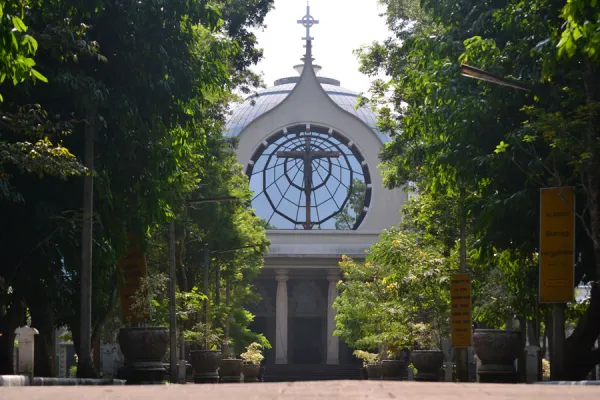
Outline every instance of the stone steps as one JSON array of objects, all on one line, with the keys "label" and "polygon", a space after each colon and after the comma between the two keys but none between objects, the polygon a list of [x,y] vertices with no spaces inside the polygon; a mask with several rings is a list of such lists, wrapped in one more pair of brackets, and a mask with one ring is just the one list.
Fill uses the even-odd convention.
[{"label": "stone steps", "polygon": [[314,364],[291,365],[267,365],[264,375],[264,382],[284,382],[307,381],[344,380],[361,380],[361,368],[357,365],[332,365]]}]

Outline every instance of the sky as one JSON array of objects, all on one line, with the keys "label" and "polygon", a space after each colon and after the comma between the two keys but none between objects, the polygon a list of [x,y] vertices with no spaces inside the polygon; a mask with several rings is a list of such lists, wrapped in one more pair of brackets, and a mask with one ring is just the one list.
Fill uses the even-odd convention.
[{"label": "sky", "polygon": [[[353,50],[376,41],[381,41],[390,36],[383,17],[378,16],[383,12],[383,8],[378,5],[376,0],[311,0],[311,15],[320,23],[310,28],[313,39],[313,55],[316,64],[324,67],[320,75],[340,80],[342,86],[358,92],[366,92],[369,88],[370,79],[359,72],[359,65]],[[271,87],[276,79],[297,75],[292,66],[300,63],[305,51],[303,38],[307,30],[296,22],[306,15],[306,0],[275,0],[275,7],[266,17],[267,28],[255,31],[258,39],[258,46],[264,49],[264,59],[253,69],[257,72],[262,72],[265,84]]]}]

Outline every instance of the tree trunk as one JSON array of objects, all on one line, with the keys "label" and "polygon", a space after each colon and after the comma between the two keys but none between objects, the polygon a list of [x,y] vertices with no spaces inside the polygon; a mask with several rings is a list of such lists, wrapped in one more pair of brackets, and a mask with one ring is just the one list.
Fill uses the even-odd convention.
[{"label": "tree trunk", "polygon": [[111,314],[115,308],[117,304],[118,290],[118,286],[116,276],[115,277],[115,283],[112,288],[109,299],[109,303],[106,308],[104,312],[96,318],[92,326],[91,342],[95,343],[100,340],[101,332],[108,318]]},{"label": "tree trunk", "polygon": [[0,375],[10,375],[15,373],[13,366],[14,361],[13,357],[15,334],[15,329],[25,324],[25,308],[24,303],[20,297],[14,294],[12,303],[9,308],[7,308],[6,314],[0,317]]},{"label": "tree trunk", "polygon": [[35,351],[34,356],[34,375],[41,377],[56,377],[56,336],[55,317],[53,307],[53,303],[48,299],[38,293],[31,293],[27,300],[32,320],[32,327],[37,329],[39,333],[36,337],[34,347]]},{"label": "tree trunk", "polygon": [[594,345],[600,334],[600,287],[597,282],[592,282],[592,288],[591,299],[588,308],[579,321],[572,335],[566,340],[565,363],[565,370],[564,377],[559,378],[566,380],[584,380],[595,365],[600,364],[600,350],[594,349]]},{"label": "tree trunk", "polygon": [[74,325],[70,327],[73,339],[74,348],[76,349],[78,358],[77,371],[77,378],[98,378],[99,376],[98,372],[94,367],[91,356],[91,353],[87,358],[87,362],[82,363],[79,355],[80,343],[80,335],[79,320],[77,319]]}]

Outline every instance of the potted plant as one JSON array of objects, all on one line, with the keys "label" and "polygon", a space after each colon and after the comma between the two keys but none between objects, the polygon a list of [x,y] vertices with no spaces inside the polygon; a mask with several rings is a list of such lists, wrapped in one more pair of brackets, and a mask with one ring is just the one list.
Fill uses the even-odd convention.
[{"label": "potted plant", "polygon": [[222,334],[220,329],[215,329],[208,324],[199,322],[190,330],[184,332],[184,339],[190,343],[190,362],[194,370],[194,383],[218,382],[219,378],[219,362],[221,358],[221,352],[218,348],[222,341]]},{"label": "potted plant", "polygon": [[117,337],[119,345],[125,359],[123,374],[129,384],[134,383],[159,383],[163,381],[166,372],[162,360],[167,351],[169,339],[168,334],[168,328],[161,326],[148,326],[155,308],[155,304],[153,300],[153,294],[165,287],[166,278],[162,275],[153,275],[155,276],[141,278],[139,287],[135,293],[130,299],[129,314],[124,319],[128,326],[120,329]]},{"label": "potted plant", "polygon": [[418,323],[413,326],[413,335],[416,345],[410,355],[411,364],[418,370],[415,376],[415,381],[439,381],[440,377],[440,372],[443,365],[444,358],[444,354],[439,348],[434,331],[427,325],[422,323]]},{"label": "potted plant", "polygon": [[219,363],[219,374],[221,382],[241,382],[241,378],[242,368],[243,359],[234,357],[236,356],[231,349],[233,348],[232,344],[232,340],[228,339],[228,340],[223,341],[223,357]]},{"label": "potted plant", "polygon": [[379,354],[371,353],[366,351],[360,350],[355,350],[352,354],[363,362],[363,367],[366,373],[367,379],[372,380],[381,380],[382,376],[382,371],[381,364],[379,361]]},{"label": "potted plant", "polygon": [[520,331],[497,330],[491,329],[475,329],[473,337],[473,341],[475,352],[481,363],[477,371],[480,382],[497,383],[516,383],[517,379],[517,375],[514,363],[515,359],[520,355],[523,350],[521,335]]},{"label": "potted plant", "polygon": [[383,380],[407,380],[407,366],[400,351],[399,351],[397,347],[390,345],[385,353],[386,358],[381,361],[381,375]]},{"label": "potted plant", "polygon": [[258,342],[253,342],[247,347],[245,352],[240,355],[240,356],[243,361],[242,370],[244,378],[244,382],[259,382],[260,368],[261,363],[264,358],[262,351],[262,347]]}]

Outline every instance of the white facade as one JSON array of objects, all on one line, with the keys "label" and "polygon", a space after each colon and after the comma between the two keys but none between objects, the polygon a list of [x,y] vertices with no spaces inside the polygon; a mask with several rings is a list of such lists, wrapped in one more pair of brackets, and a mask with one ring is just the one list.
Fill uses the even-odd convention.
[{"label": "white facade", "polygon": [[343,109],[324,90],[312,64],[311,41],[307,40],[307,51],[301,76],[291,93],[277,105],[243,126],[239,133],[238,162],[251,168],[253,156],[262,148],[266,147],[269,138],[289,127],[301,125],[315,125],[326,128],[348,139],[348,146],[361,155],[363,168],[367,166],[370,178],[370,201],[362,222],[353,230],[268,230],[267,235],[272,244],[265,261],[265,267],[257,285],[263,296],[263,302],[259,310],[255,311],[259,323],[254,329],[262,330],[274,346],[274,354],[270,354],[269,361],[280,364],[295,363],[319,363],[336,364],[348,361],[347,350],[340,349],[338,338],[332,335],[335,328],[335,310],[330,306],[337,295],[336,285],[340,277],[338,264],[342,255],[363,259],[366,249],[377,240],[381,231],[397,223],[400,218],[400,210],[407,199],[407,194],[400,190],[389,190],[383,187],[382,177],[378,170],[379,156],[383,143],[380,134],[353,113]]}]

